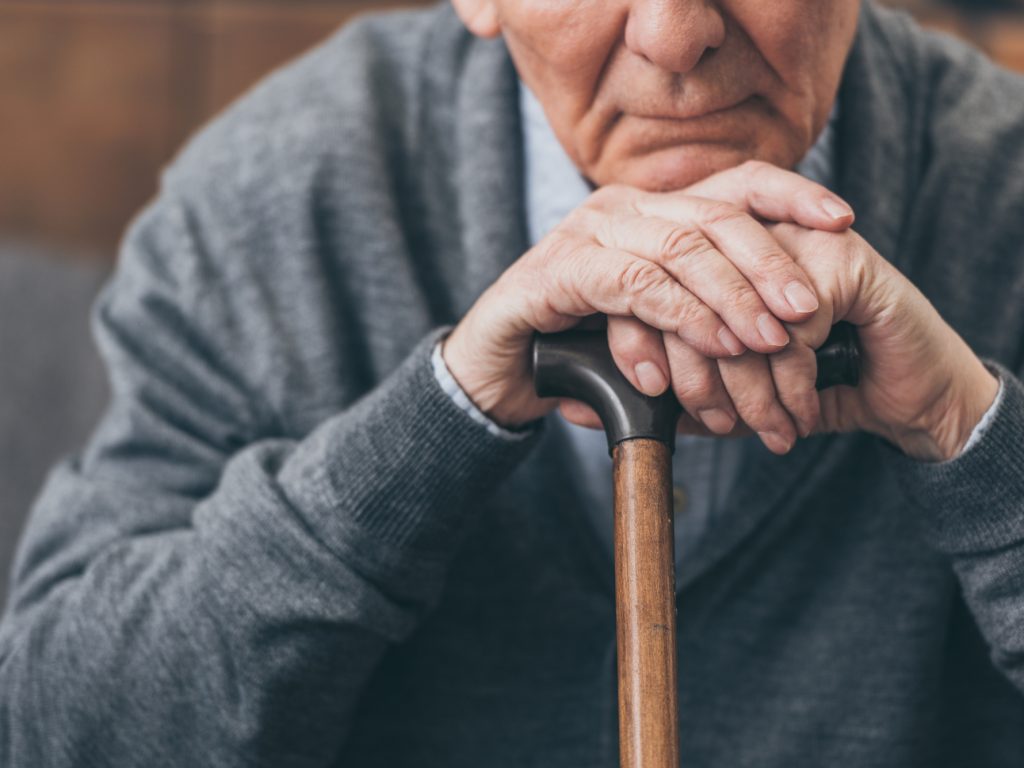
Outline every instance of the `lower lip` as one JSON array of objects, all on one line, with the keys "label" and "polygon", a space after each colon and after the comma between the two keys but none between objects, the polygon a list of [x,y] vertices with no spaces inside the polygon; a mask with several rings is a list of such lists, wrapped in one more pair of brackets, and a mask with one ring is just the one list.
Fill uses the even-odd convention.
[{"label": "lower lip", "polygon": [[684,123],[714,118],[724,115],[748,104],[754,97],[750,96],[729,106],[710,111],[697,115],[685,117],[635,114],[633,116],[637,118],[678,123]]},{"label": "lower lip", "polygon": [[751,111],[754,104],[750,98],[733,106],[689,118],[667,117],[650,117],[638,115],[625,115],[649,126],[647,131],[640,130],[640,134],[634,134],[634,138],[640,138],[648,152],[686,145],[743,143],[747,133],[754,125],[742,113]]}]

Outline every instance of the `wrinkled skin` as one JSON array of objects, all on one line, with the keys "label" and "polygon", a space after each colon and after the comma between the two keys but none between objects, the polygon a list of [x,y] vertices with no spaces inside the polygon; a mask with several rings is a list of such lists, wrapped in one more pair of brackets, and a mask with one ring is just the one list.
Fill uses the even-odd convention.
[{"label": "wrinkled skin", "polygon": [[[477,406],[502,425],[518,425],[538,418],[557,404],[534,397],[529,381],[527,353],[532,333],[564,330],[593,315],[607,316],[608,341],[618,367],[636,387],[652,395],[671,387],[685,410],[679,429],[702,434],[735,435],[756,432],[771,451],[785,454],[799,437],[823,430],[866,430],[883,436],[917,459],[938,460],[956,457],[997,392],[998,382],[920,293],[852,230],[853,211],[832,193],[789,172],[811,147],[828,119],[855,31],[860,4],[854,0],[502,0],[453,0],[457,11],[474,35],[504,37],[521,78],[539,99],[559,142],[597,192],[486,290],[444,343],[443,354],[453,375]],[[866,368],[859,389],[815,393],[813,348],[840,319],[859,325]],[[599,426],[592,410],[567,400],[562,414],[580,424]]]}]

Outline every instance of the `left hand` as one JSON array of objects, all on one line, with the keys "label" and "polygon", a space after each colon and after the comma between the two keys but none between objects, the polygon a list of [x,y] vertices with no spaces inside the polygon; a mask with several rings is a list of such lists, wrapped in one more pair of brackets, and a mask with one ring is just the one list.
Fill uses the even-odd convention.
[{"label": "left hand", "polygon": [[909,280],[852,230],[839,234],[809,231],[788,224],[769,227],[778,241],[808,273],[822,296],[822,311],[808,323],[790,328],[794,343],[769,362],[774,381],[780,391],[807,386],[779,375],[787,358],[813,360],[813,350],[823,343],[831,325],[844,319],[858,327],[863,363],[861,380],[857,388],[838,387],[819,393],[820,417],[815,428],[821,431],[866,431],[882,436],[914,459],[940,461],[957,457],[998,392],[998,381],[962,339],[940,316],[935,308]]},{"label": "left hand", "polygon": [[[677,340],[665,344],[678,396],[686,410],[680,430],[700,434],[712,434],[695,418],[703,403],[720,405],[726,397],[743,423],[759,433],[766,446],[775,453],[786,453],[800,433],[864,430],[881,436],[915,459],[937,461],[958,457],[975,426],[995,398],[999,383],[967,345],[943,319],[919,290],[854,231],[830,232],[812,230],[788,223],[768,226],[779,243],[809,275],[820,301],[820,309],[807,322],[786,325],[792,340],[784,350],[767,356],[751,352],[737,358],[709,360]],[[816,369],[814,351],[823,343],[832,325],[843,319],[858,327],[863,363],[859,387],[837,387],[818,393],[814,388]],[[728,434],[749,433],[742,425]],[[661,338],[642,342],[661,343]]]}]

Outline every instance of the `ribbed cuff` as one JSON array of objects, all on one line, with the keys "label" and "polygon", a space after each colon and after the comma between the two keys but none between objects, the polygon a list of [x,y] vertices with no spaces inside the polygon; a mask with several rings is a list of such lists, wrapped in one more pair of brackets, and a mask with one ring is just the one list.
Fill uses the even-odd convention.
[{"label": "ribbed cuff", "polygon": [[522,440],[510,441],[492,434],[468,415],[443,390],[435,377],[430,358],[436,343],[450,328],[439,328],[423,339],[396,370],[351,408],[324,423],[291,454],[277,477],[290,502],[299,508],[322,542],[346,561],[375,572],[413,575],[445,564],[461,540],[463,532],[486,498],[534,447],[542,430],[537,429]]},{"label": "ribbed cuff", "polygon": [[997,363],[986,361],[986,366],[1001,379],[1001,396],[984,431],[973,444],[958,457],[947,462],[931,463],[913,460],[890,446],[885,449],[893,453],[897,475],[908,501],[919,510],[926,534],[931,544],[941,551],[952,554],[989,551],[1024,541],[1024,386],[1014,374]]}]

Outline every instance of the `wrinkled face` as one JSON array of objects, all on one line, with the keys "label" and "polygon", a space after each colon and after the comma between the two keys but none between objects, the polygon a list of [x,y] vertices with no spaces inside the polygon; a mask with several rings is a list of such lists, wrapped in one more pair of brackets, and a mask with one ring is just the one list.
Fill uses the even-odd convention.
[{"label": "wrinkled face", "polygon": [[625,183],[651,190],[677,189],[749,158],[792,168],[806,153],[827,121],[855,31],[860,0],[453,0],[457,10],[472,31],[481,36],[503,35],[522,79],[539,99],[559,140],[582,172],[596,184]]}]

